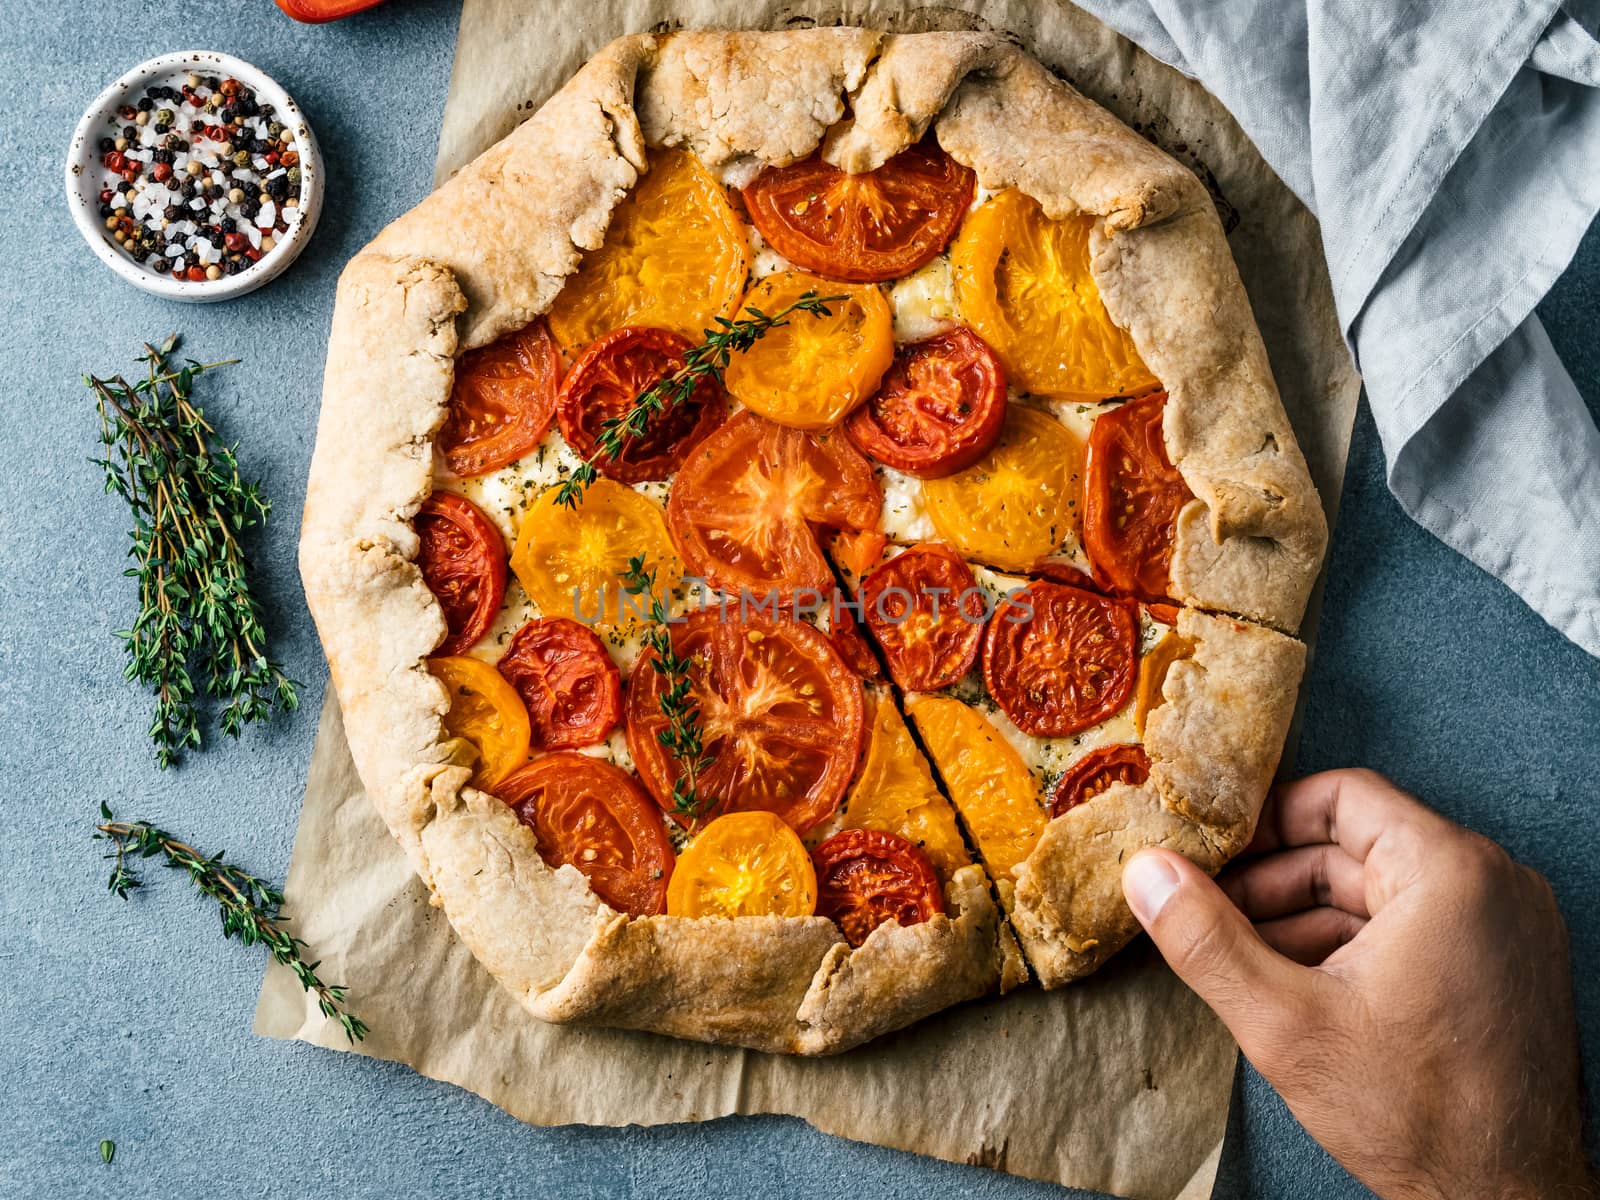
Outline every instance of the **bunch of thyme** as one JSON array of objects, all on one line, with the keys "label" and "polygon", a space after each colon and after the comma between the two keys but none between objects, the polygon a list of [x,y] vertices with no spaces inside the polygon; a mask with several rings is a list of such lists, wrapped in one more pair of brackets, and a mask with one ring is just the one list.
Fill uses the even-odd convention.
[{"label": "bunch of thyme", "polygon": [[307,992],[313,994],[323,1015],[338,1022],[351,1042],[363,1039],[368,1026],[345,1008],[347,988],[324,983],[316,973],[320,962],[307,962],[301,952],[307,943],[286,933],[281,910],[284,899],[281,890],[225,861],[222,853],[208,857],[146,821],[118,822],[104,801],[95,839],[112,840],[114,865],[108,882],[109,890],[124,900],[142,884],[128,859],[163,856],[167,867],[186,872],[196,888],[219,904],[223,935],[248,945],[264,945],[276,961],[289,967]]},{"label": "bunch of thyme", "polygon": [[117,634],[127,645],[126,677],[155,691],[156,711],[148,732],[163,768],[202,743],[193,663],[204,673],[206,694],[225,703],[218,720],[224,732],[236,738],[246,724],[267,720],[275,709],[291,711],[299,704],[296,686],[268,656],[260,609],[251,592],[240,538],[245,529],[264,523],[271,507],[255,483],[242,480],[233,447],[222,443],[191,397],[193,381],[204,372],[230,363],[168,365],[178,340],[175,334],[158,348],[148,345],[138,361],[148,365],[148,377],[131,385],[123,378],[84,377],[96,398],[104,457],[93,461],[105,471],[105,488],[129,503],[134,523],[130,553],[136,564],[124,573],[139,580],[139,614],[131,626]]},{"label": "bunch of thyme", "polygon": [[628,442],[645,436],[652,416],[688,402],[701,381],[711,376],[720,382],[734,352],[746,352],[771,329],[788,324],[788,317],[798,311],[817,316],[831,316],[830,303],[849,299],[845,294],[821,296],[809,290],[771,316],[754,307],[744,310],[750,315],[737,320],[715,317],[719,330],[706,330],[704,340],[684,352],[684,366],[644,390],[624,416],[608,418],[601,423],[594,454],[574,469],[560,485],[555,498],[557,504],[573,508],[581,501],[584,490],[598,478],[598,462],[617,459]]},{"label": "bunch of thyme", "polygon": [[683,771],[674,784],[672,798],[674,811],[695,820],[701,815],[707,801],[695,790],[698,777],[712,765],[713,759],[705,752],[700,709],[691,694],[690,658],[678,655],[672,646],[667,602],[655,592],[655,569],[646,570],[645,555],[631,556],[628,569],[622,577],[626,594],[648,598],[650,627],[642,639],[653,655],[653,665],[665,682],[658,705],[668,724],[658,733],[658,740],[678,762]]}]

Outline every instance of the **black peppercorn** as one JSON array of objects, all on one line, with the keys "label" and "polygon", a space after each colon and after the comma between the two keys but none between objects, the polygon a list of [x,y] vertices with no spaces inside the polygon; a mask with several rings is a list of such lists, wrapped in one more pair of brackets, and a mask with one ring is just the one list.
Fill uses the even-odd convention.
[{"label": "black peppercorn", "polygon": [[131,141],[137,139],[139,132],[137,126],[133,125],[126,125],[122,130],[122,136]]},{"label": "black peppercorn", "polygon": [[164,218],[170,222],[175,222],[179,220],[183,217],[183,211],[176,205],[168,205],[164,211]]},{"label": "black peppercorn", "polygon": [[167,190],[175,192],[181,188],[182,184],[178,176],[174,175],[168,177],[164,184]]},{"label": "black peppercorn", "polygon": [[141,98],[137,103],[137,108],[141,111],[151,111],[154,107],[154,102],[148,95]]},{"label": "black peppercorn", "polygon": [[164,149],[158,149],[152,152],[152,162],[158,163],[173,164],[175,156],[172,151]]},{"label": "black peppercorn", "polygon": [[279,201],[287,197],[288,185],[286,178],[282,176],[277,176],[267,181],[264,188],[270,196]]},{"label": "black peppercorn", "polygon": [[190,124],[190,132],[198,134],[204,131],[205,123],[200,120],[192,120]]},{"label": "black peppercorn", "polygon": [[197,194],[197,189],[195,183],[186,181],[181,188],[180,194],[186,200],[191,200],[195,198]]},{"label": "black peppercorn", "polygon": [[223,217],[220,222],[219,225],[224,233],[231,233],[237,231],[237,222],[232,217]]},{"label": "black peppercorn", "polygon": [[243,216],[247,218],[253,218],[260,212],[260,206],[258,202],[254,200],[247,199],[240,204],[240,211]]},{"label": "black peppercorn", "polygon": [[113,139],[109,137],[103,137],[99,139],[98,148],[101,153],[108,153],[115,149],[115,143]]},{"label": "black peppercorn", "polygon": [[113,213],[113,208],[108,204],[101,204],[99,207],[99,215],[103,218],[110,217]]}]

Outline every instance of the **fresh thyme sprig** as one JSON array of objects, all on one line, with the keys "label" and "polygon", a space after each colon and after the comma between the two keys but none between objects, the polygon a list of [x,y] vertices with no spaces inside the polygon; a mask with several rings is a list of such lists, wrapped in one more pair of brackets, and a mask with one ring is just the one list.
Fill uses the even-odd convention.
[{"label": "fresh thyme sprig", "polygon": [[719,316],[714,319],[721,329],[704,331],[704,340],[684,352],[684,366],[644,390],[624,416],[608,418],[601,423],[595,454],[575,468],[558,488],[554,502],[574,509],[581,500],[584,490],[598,478],[597,463],[618,458],[627,442],[646,436],[652,416],[689,401],[700,382],[709,377],[720,380],[734,353],[746,352],[771,329],[788,324],[788,317],[797,311],[819,316],[831,315],[828,304],[850,298],[843,294],[821,296],[809,290],[794,301],[770,315],[752,307],[745,310],[750,316],[732,320]]},{"label": "fresh thyme sprig", "polygon": [[655,670],[667,681],[658,704],[668,724],[657,734],[659,741],[679,763],[683,772],[674,784],[672,796],[674,811],[694,819],[700,816],[707,802],[696,791],[697,778],[712,765],[713,759],[704,750],[700,708],[691,694],[689,672],[693,660],[677,655],[671,643],[668,605],[655,591],[655,569],[646,570],[645,555],[631,556],[628,569],[622,576],[625,593],[649,599],[648,619],[651,623],[642,640],[653,653]]},{"label": "fresh thyme sprig", "polygon": [[306,991],[316,996],[320,1011],[327,1017],[338,1021],[351,1043],[363,1039],[368,1026],[345,1008],[347,988],[324,983],[316,974],[320,962],[307,962],[301,952],[307,943],[286,933],[281,913],[284,897],[279,888],[225,861],[222,853],[208,857],[146,821],[116,822],[106,802],[99,806],[103,820],[94,837],[114,842],[114,863],[107,888],[124,900],[143,883],[129,863],[130,857],[150,858],[163,855],[167,867],[186,872],[198,891],[219,903],[223,936],[238,939],[246,945],[264,944],[276,961],[290,968]]},{"label": "fresh thyme sprig", "polygon": [[134,523],[129,554],[136,564],[124,573],[139,580],[139,613],[132,626],[116,634],[128,645],[125,677],[154,690],[158,704],[148,732],[162,768],[177,762],[184,750],[202,745],[193,663],[204,673],[206,694],[226,702],[218,720],[224,732],[237,738],[245,724],[267,720],[275,709],[291,711],[298,705],[297,687],[268,656],[260,609],[251,592],[240,536],[247,528],[264,523],[271,507],[255,483],[242,480],[233,447],[222,443],[190,395],[195,377],[236,360],[171,368],[167,361],[179,342],[175,334],[158,348],[148,345],[138,361],[149,365],[147,378],[131,385],[123,378],[84,377],[96,398],[105,457],[92,460],[105,471],[105,488],[129,502]]}]

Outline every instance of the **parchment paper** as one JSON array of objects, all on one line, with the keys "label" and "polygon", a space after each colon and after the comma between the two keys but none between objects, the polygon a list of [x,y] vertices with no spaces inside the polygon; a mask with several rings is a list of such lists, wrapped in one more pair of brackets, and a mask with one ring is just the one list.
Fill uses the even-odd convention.
[{"label": "parchment paper", "polygon": [[[373,1028],[359,1049],[468,1088],[531,1124],[659,1124],[759,1112],[796,1114],[827,1133],[1133,1197],[1208,1197],[1220,1153],[1237,1051],[1226,1031],[1141,940],[1087,982],[1048,995],[1033,987],[954,1010],[836,1059],[799,1060],[633,1033],[547,1026],[526,1015],[455,938],[361,790],[331,690],[322,714],[287,884],[291,915],[322,961],[323,976],[350,982],[352,1006]],[[1195,83],[1160,65],[1083,13],[1063,3],[977,0],[913,9],[876,0],[743,3],[729,0],[465,0],[435,179],[440,182],[536,110],[596,49],[618,34],[668,28],[781,28],[842,21],[898,30],[996,28],[1009,30],[1048,65],[1198,171],[1218,200],[1295,428],[1332,519],[1360,385],[1336,325],[1316,224],[1268,169],[1224,110]],[[349,1050],[338,1029],[322,1019],[287,969],[272,967],[264,980],[254,1026],[259,1033]]]}]

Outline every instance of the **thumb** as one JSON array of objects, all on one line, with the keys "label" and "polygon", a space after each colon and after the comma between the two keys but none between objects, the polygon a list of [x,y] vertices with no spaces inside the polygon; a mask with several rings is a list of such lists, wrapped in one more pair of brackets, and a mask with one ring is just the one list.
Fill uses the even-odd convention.
[{"label": "thumb", "polygon": [[1165,849],[1154,848],[1138,852],[1124,866],[1121,884],[1130,907],[1175,973],[1219,1015],[1249,1058],[1266,1047],[1274,1032],[1288,1028],[1309,985],[1307,970],[1272,950],[1210,877],[1181,855]]}]

